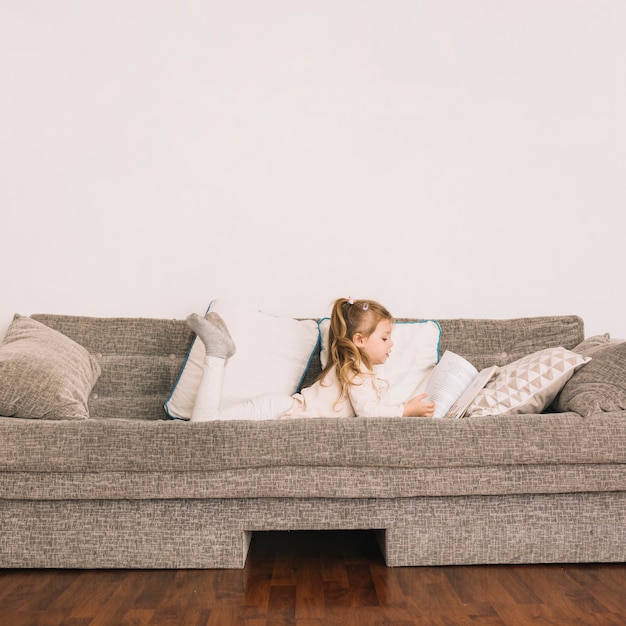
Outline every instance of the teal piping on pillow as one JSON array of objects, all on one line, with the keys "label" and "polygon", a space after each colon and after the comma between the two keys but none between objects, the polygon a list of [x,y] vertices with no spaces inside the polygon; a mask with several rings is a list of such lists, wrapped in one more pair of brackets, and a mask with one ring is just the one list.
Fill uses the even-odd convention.
[{"label": "teal piping on pillow", "polygon": [[407,321],[396,321],[395,323],[396,325],[401,324],[420,324],[427,323],[431,322],[435,324],[439,330],[439,335],[436,352],[437,352],[437,362],[439,362],[441,355],[441,343],[442,331],[440,323],[436,320],[432,319],[423,319],[425,320]]},{"label": "teal piping on pillow", "polygon": [[169,404],[175,392],[177,386],[182,376],[192,351],[192,349],[198,337],[195,335],[190,345],[182,365],[181,366],[178,375],[172,388],[164,404],[164,408],[167,415],[170,419],[177,420],[182,419],[171,414],[169,410]]},{"label": "teal piping on pillow", "polygon": [[[419,324],[432,322],[438,327],[439,331],[439,335],[436,352],[437,352],[437,362],[439,362],[441,355],[441,345],[442,329],[440,324],[437,320],[431,319],[423,319],[425,320],[405,321],[395,321],[394,323],[395,325],[402,324]],[[320,328],[321,324],[325,321],[329,321],[331,319],[328,317],[324,317],[319,320],[318,325],[319,340],[321,345],[321,333]]]},{"label": "teal piping on pillow", "polygon": [[321,349],[321,341],[322,341],[320,328],[318,323],[317,329],[318,333],[318,337],[313,349],[310,354],[305,367],[296,388],[296,393],[300,393],[302,386],[307,374],[311,364],[314,355],[317,351]]}]

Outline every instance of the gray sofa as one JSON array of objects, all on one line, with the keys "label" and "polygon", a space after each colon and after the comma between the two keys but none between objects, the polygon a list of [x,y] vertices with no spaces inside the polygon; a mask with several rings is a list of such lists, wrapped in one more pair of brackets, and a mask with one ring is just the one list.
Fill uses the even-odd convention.
[{"label": "gray sofa", "polygon": [[[63,420],[0,418],[0,567],[15,568],[243,568],[253,531],[312,529],[376,529],[388,566],[506,563],[621,561],[626,558],[626,411],[609,407],[584,416],[573,411],[458,419],[329,419],[192,423],[168,419],[162,405],[176,380],[193,337],[184,321],[39,315],[32,317],[71,338],[95,356],[102,370],[89,399],[90,419]],[[452,349],[480,368],[493,363],[501,365],[548,346],[577,347],[584,339],[583,321],[575,315],[504,320],[440,320],[443,350]],[[311,382],[319,367],[319,357],[313,358],[306,380]]]}]

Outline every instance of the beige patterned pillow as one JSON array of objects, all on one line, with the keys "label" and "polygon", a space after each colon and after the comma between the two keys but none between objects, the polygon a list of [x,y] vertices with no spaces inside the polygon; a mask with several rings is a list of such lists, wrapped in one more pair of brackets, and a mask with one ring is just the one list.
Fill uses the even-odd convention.
[{"label": "beige patterned pillow", "polygon": [[100,366],[87,350],[68,337],[29,317],[15,315],[0,347],[0,415],[7,417],[55,419],[85,419],[89,417],[87,403],[89,394],[100,374]]},{"label": "beige patterned pillow", "polygon": [[561,347],[557,347],[539,351],[499,368],[495,376],[477,396],[468,409],[468,416],[475,417],[504,414],[516,414],[539,413],[549,406],[559,392],[575,371],[592,359]]}]

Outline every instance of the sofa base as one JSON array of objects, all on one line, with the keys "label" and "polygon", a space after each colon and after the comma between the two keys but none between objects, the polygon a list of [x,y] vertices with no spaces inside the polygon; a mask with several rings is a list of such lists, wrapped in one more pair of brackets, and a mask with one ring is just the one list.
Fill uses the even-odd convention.
[{"label": "sofa base", "polygon": [[626,493],[592,493],[531,496],[432,498],[413,520],[406,515],[397,523],[378,533],[378,539],[388,566],[427,566],[446,565],[610,562],[626,562]]},{"label": "sofa base", "polygon": [[3,529],[0,551],[0,566],[7,568],[146,569],[243,568],[251,539],[252,533],[219,521],[206,512],[211,506],[201,501],[147,501],[0,501],[0,518]]},{"label": "sofa base", "polygon": [[0,547],[0,568],[69,568],[88,569],[107,568],[140,569],[243,568],[253,531],[285,530],[377,529],[387,566],[402,566],[562,562],[626,562],[626,492],[570,494],[407,498],[403,499],[259,499],[95,501],[0,501],[0,523],[3,529]]}]

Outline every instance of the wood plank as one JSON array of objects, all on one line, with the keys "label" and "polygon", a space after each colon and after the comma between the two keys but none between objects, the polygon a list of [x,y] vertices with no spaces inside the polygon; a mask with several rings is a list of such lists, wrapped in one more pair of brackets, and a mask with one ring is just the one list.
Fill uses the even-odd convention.
[{"label": "wood plank", "polygon": [[592,624],[611,626],[626,623],[626,564],[502,565],[387,568],[371,531],[329,531],[325,532],[258,533],[254,535],[246,568],[237,570],[0,570],[0,626],[59,626],[160,626],[184,624],[188,626],[278,626],[289,624],[300,626],[361,626],[391,624],[395,626],[429,625],[434,626],[503,626],[533,624]]}]

